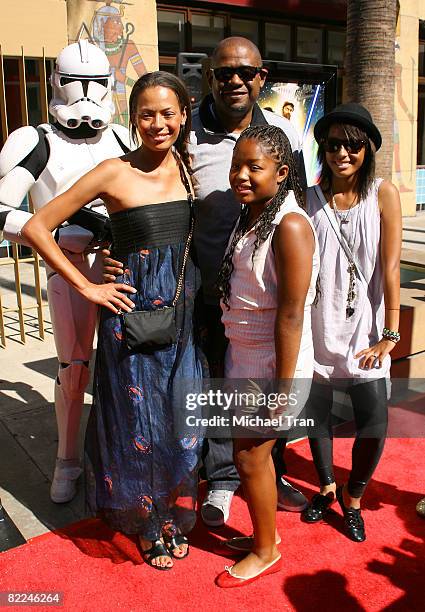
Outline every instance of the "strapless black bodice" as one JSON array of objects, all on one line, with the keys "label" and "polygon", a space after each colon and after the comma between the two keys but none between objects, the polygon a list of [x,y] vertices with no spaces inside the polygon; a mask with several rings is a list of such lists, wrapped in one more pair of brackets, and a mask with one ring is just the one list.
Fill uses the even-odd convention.
[{"label": "strapless black bodice", "polygon": [[112,248],[115,255],[122,255],[140,250],[176,244],[186,241],[190,226],[190,207],[187,200],[179,200],[177,201],[144,205],[117,212],[110,215],[113,244]]}]

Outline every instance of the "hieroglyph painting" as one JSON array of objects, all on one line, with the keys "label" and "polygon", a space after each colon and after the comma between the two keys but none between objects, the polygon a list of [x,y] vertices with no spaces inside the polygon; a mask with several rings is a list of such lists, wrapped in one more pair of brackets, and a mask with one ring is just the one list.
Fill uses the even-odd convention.
[{"label": "hieroglyph painting", "polygon": [[115,106],[115,114],[112,122],[128,126],[128,96],[132,86],[139,76],[143,75],[147,70],[144,59],[143,45],[139,43],[141,29],[140,24],[140,1],[128,2],[121,0],[68,0],[67,4],[68,18],[68,37],[70,43],[85,38],[97,45],[106,53],[111,66],[113,78],[113,98]]}]

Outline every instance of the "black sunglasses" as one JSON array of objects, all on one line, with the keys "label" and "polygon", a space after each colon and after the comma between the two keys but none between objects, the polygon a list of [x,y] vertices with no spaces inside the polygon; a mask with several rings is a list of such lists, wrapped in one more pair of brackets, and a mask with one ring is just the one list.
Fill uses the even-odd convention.
[{"label": "black sunglasses", "polygon": [[244,66],[232,67],[226,66],[212,69],[213,72],[216,79],[221,82],[227,82],[231,80],[236,73],[243,82],[248,82],[253,80],[257,74],[265,73],[266,71],[263,67],[248,66]]},{"label": "black sunglasses", "polygon": [[323,138],[321,142],[325,151],[329,153],[336,153],[340,151],[342,147],[349,153],[359,153],[360,151],[367,143],[365,140],[354,140],[334,138]]}]

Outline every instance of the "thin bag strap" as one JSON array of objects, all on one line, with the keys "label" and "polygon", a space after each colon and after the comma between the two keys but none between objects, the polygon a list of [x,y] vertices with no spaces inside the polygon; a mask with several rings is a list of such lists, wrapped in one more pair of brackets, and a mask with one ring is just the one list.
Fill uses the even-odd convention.
[{"label": "thin bag strap", "polygon": [[342,234],[335,218],[329,212],[327,204],[322,191],[319,185],[315,185],[314,188],[316,194],[323,206],[323,209],[328,219],[328,220],[336,235],[340,244],[344,251],[350,264],[354,265],[355,272],[359,279],[365,284],[366,288],[368,287],[368,283],[355,259],[354,254],[350,247],[345,238]]},{"label": "thin bag strap", "polygon": [[182,267],[179,275],[174,298],[172,302],[172,306],[176,305],[181,293],[184,278],[184,274],[193,234],[194,224],[193,206],[194,198],[194,192],[191,179],[187,169],[180,155],[177,151],[175,152],[179,166],[181,176],[187,191],[187,199],[189,204],[191,216],[191,224],[185,247],[183,258]]},{"label": "thin bag strap", "polygon": [[176,292],[171,306],[175,306],[179,298],[182,289],[185,269],[186,264],[189,253],[190,246],[192,238],[194,225],[194,219],[192,215],[191,221],[191,225],[188,237],[186,242],[181,271],[177,283]]}]

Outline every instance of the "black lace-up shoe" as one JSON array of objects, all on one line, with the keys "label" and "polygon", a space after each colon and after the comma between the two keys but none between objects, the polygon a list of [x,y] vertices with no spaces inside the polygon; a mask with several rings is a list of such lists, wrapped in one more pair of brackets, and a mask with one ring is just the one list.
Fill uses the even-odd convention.
[{"label": "black lace-up shoe", "polygon": [[336,496],[344,516],[344,524],[346,533],[350,539],[356,542],[363,542],[366,538],[364,522],[361,516],[361,510],[353,508],[346,508],[343,500],[342,485],[336,489]]},{"label": "black lace-up shoe", "polygon": [[308,523],[313,523],[321,521],[329,511],[331,505],[333,501],[332,495],[326,496],[319,494],[315,494],[307,508],[306,508],[302,514],[302,520]]}]

